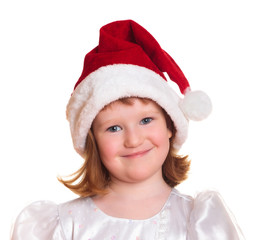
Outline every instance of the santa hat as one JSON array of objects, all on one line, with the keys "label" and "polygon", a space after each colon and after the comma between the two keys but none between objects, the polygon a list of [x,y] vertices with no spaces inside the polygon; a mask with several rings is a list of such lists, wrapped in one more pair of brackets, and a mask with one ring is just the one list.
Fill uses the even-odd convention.
[{"label": "santa hat", "polygon": [[[84,157],[86,137],[94,119],[103,107],[116,100],[126,97],[139,97],[151,99],[159,104],[168,114],[173,121],[177,131],[174,140],[174,148],[179,149],[186,139],[188,131],[188,120],[201,120],[207,117],[211,111],[212,106],[209,97],[204,93],[200,91],[191,92],[188,82],[181,70],[175,62],[160,46],[153,36],[144,28],[132,20],[127,20],[113,22],[102,27],[100,31],[99,45],[87,54],[84,61],[84,67],[81,75],[75,86],[73,93],[67,106],[67,118],[70,123],[70,128],[74,146],[77,152]],[[172,89],[164,75],[164,71],[168,74],[169,78],[177,84],[184,98],[182,98]]]}]

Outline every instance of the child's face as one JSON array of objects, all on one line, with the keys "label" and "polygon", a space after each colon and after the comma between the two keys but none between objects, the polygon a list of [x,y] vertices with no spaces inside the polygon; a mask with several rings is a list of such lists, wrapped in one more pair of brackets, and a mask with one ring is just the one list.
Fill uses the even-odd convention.
[{"label": "child's face", "polygon": [[168,129],[163,111],[157,104],[150,100],[145,103],[138,99],[133,97],[133,105],[128,105],[118,101],[113,103],[98,114],[93,123],[93,131],[98,147],[101,160],[109,172],[112,180],[116,179],[120,181],[132,183],[139,182],[157,176],[162,177],[162,166],[165,160],[169,150],[169,139],[172,135],[170,130]]}]

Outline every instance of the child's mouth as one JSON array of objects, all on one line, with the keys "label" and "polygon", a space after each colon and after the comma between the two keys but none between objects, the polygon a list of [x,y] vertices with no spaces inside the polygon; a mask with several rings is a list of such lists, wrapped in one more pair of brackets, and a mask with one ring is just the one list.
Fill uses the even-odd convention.
[{"label": "child's mouth", "polygon": [[134,158],[141,157],[145,155],[150,151],[153,149],[151,148],[146,150],[145,150],[129,154],[123,156],[121,157],[130,158]]}]

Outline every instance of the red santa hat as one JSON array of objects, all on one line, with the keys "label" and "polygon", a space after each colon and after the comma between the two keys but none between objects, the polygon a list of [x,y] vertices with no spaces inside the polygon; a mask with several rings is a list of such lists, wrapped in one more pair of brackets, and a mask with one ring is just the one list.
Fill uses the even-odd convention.
[{"label": "red santa hat", "polygon": [[[173,121],[177,131],[174,141],[174,147],[179,149],[186,139],[188,131],[188,120],[201,120],[205,118],[210,114],[212,107],[209,97],[201,91],[191,91],[189,83],[181,70],[175,62],[160,46],[153,36],[144,28],[132,20],[127,20],[113,22],[102,27],[100,31],[99,45],[87,54],[84,61],[84,67],[81,75],[75,86],[73,93],[67,106],[67,118],[70,123],[70,128],[74,146],[77,152],[84,157],[86,137],[94,119],[103,107],[116,100],[126,97],[139,97],[151,99],[157,103],[166,111]],[[168,83],[166,78],[164,72],[168,74],[169,78],[177,84],[184,97],[182,99]]]}]

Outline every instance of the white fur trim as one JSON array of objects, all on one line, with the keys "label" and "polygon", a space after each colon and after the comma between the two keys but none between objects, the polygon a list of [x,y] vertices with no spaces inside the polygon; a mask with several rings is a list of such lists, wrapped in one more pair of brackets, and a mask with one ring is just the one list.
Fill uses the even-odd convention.
[{"label": "white fur trim", "polygon": [[174,140],[174,147],[179,149],[186,139],[188,130],[188,121],[179,107],[179,104],[181,100],[179,97],[166,81],[158,74],[146,68],[134,65],[122,64],[115,64],[99,68],[84,79],[77,87],[74,91],[67,106],[67,118],[70,123],[70,126],[74,147],[79,154],[84,156],[85,141],[88,132],[95,117],[104,106],[118,99],[125,97],[137,97],[150,98],[159,104],[169,115],[173,121],[177,130],[176,136]]}]

